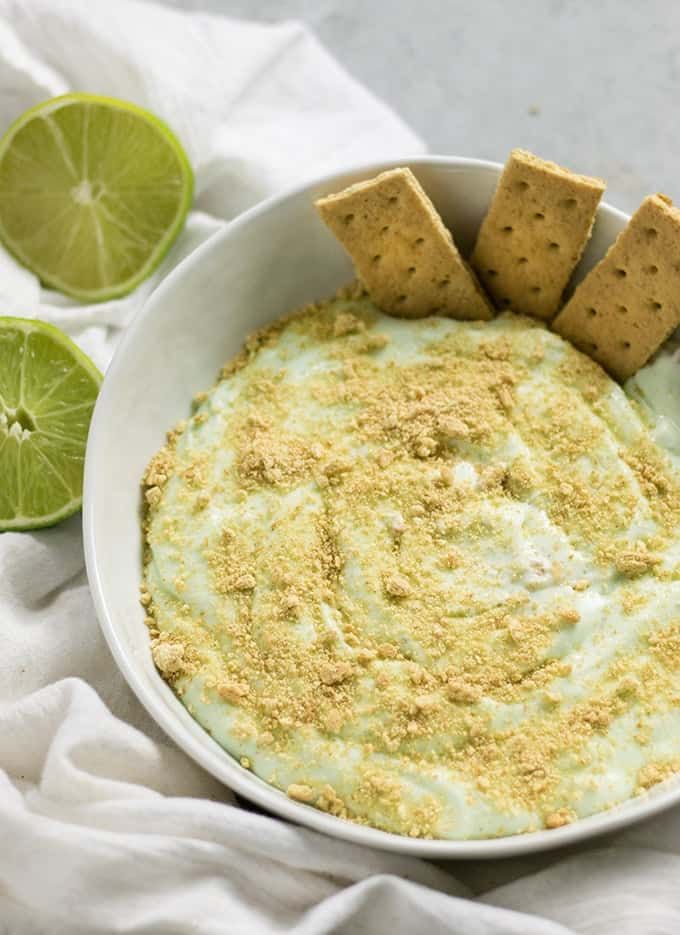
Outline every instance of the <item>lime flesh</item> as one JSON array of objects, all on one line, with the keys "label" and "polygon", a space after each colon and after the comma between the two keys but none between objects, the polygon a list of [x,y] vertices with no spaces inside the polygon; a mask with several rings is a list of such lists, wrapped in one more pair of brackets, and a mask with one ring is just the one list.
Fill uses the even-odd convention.
[{"label": "lime flesh", "polygon": [[192,198],[193,178],[189,161],[175,136],[157,117],[129,103],[87,94],[71,94],[49,100],[29,110],[13,124],[0,142],[0,237],[7,248],[43,282],[83,301],[100,301],[126,294],[150,273],[166,253],[184,222]]},{"label": "lime flesh", "polygon": [[28,529],[54,524],[75,512],[81,505],[84,456],[91,415],[101,381],[101,375],[86,355],[67,337],[55,327],[38,321],[0,317],[0,531]]}]

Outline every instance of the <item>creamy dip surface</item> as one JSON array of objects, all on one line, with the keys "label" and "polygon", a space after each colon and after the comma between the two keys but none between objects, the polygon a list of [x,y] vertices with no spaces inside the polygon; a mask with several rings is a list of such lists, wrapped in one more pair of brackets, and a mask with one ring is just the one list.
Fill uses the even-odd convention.
[{"label": "creamy dip surface", "polygon": [[146,474],[145,580],[142,592],[156,665],[197,721],[245,767],[297,800],[362,824],[416,837],[483,838],[557,827],[640,794],[680,769],[680,441],[677,363],[665,354],[622,389],[589,359],[535,321],[508,313],[483,324],[434,317],[416,321],[385,317],[360,292],[351,292],[301,311],[254,336],[153,460]]}]

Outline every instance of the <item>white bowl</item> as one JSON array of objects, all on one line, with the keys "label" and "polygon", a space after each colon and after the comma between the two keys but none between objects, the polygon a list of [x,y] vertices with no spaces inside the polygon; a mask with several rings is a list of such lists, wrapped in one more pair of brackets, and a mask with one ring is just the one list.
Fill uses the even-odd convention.
[{"label": "white bowl", "polygon": [[[423,857],[454,858],[498,858],[556,847],[620,828],[680,801],[680,781],[670,781],[645,796],[559,829],[489,840],[455,841],[410,839],[350,823],[294,801],[240,766],[195,722],[154,668],[138,596],[141,577],[140,479],[150,458],[163,443],[166,430],[188,414],[194,394],[211,386],[222,364],[237,352],[248,332],[311,300],[327,296],[352,278],[352,268],[342,249],[319,220],[312,205],[315,198],[397,165],[410,165],[433,200],[464,254],[469,251],[498,179],[500,165],[468,159],[440,157],[416,157],[364,166],[326,177],[260,204],[240,217],[185,259],[154,293],[128,329],[107,372],[94,413],[87,450],[84,502],[84,538],[88,577],[100,623],[114,657],[135,694],[157,722],[184,751],[227,786],[273,813],[345,840]],[[604,253],[628,218],[605,204],[599,210],[594,233],[577,275],[583,275]]]}]

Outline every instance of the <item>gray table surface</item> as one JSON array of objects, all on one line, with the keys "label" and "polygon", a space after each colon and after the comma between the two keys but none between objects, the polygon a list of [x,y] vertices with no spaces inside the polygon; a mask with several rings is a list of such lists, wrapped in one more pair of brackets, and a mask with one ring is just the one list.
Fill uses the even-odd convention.
[{"label": "gray table surface", "polygon": [[306,22],[338,60],[368,87],[389,103],[423,138],[432,152],[504,160],[510,149],[519,145],[583,173],[599,175],[608,181],[607,201],[632,212],[645,194],[660,190],[680,202],[680,122],[675,108],[680,109],[680,1],[671,0],[416,0],[164,0],[168,5],[264,21],[296,19]]}]

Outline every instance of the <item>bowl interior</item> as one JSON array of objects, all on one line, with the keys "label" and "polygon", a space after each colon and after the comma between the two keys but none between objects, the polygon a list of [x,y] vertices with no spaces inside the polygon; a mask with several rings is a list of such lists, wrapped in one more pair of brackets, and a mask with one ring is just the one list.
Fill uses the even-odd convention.
[{"label": "bowl interior", "polygon": [[[194,721],[153,667],[139,596],[141,576],[140,481],[147,463],[164,441],[165,432],[189,412],[192,395],[211,386],[222,364],[238,351],[246,334],[296,307],[328,295],[352,278],[351,264],[313,209],[314,198],[396,165],[410,165],[439,210],[463,253],[468,254],[497,182],[499,165],[453,158],[419,157],[364,167],[332,176],[257,206],[209,240],[178,267],[153,294],[124,337],[105,378],[91,425],[86,464],[84,514],[85,545],[88,574],[98,616],[116,661],[141,702],[178,745],[225,784],[264,807],[287,818],[351,841],[423,856],[456,857],[501,857],[557,846],[623,825],[680,800],[680,783],[670,783],[646,797],[557,830],[487,841],[430,841],[414,840],[354,825],[295,802],[242,768]],[[627,216],[605,205],[600,208],[592,239],[575,277],[580,277],[601,257],[625,223]]]}]

